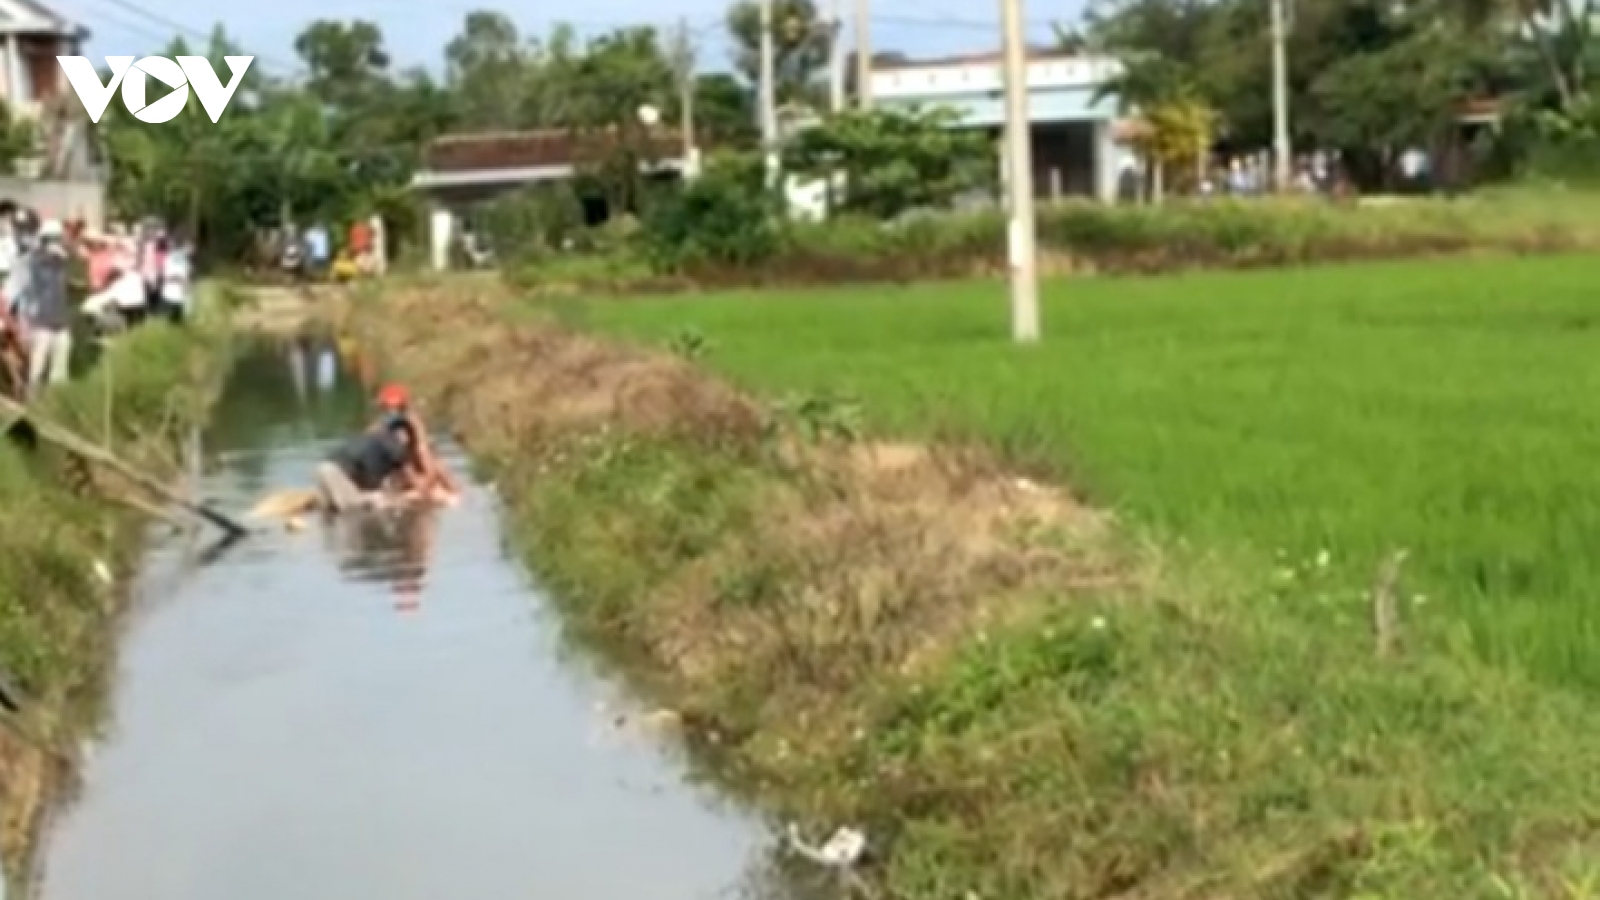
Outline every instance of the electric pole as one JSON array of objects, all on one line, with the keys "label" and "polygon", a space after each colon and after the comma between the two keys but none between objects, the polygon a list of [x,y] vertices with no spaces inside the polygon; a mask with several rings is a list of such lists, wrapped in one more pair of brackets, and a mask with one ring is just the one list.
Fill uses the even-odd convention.
[{"label": "electric pole", "polygon": [[831,0],[828,28],[830,37],[829,54],[830,111],[836,115],[844,109],[845,68],[842,52],[843,43],[842,8],[842,0]]},{"label": "electric pole", "polygon": [[680,20],[677,36],[673,50],[673,62],[679,79],[683,175],[688,178],[692,166],[695,148],[694,123],[694,50],[686,17]]},{"label": "electric pole", "polygon": [[775,91],[774,0],[760,0],[759,85],[760,124],[763,153],[769,185],[776,184],[777,117]]},{"label": "electric pole", "polygon": [[760,126],[764,149],[770,151],[776,142],[775,57],[774,34],[774,0],[759,0],[759,83],[758,87]]},{"label": "electric pole", "polygon": [[858,107],[863,110],[871,109],[873,104],[871,78],[870,0],[855,0],[855,30],[856,74]]},{"label": "electric pole", "polygon": [[1286,48],[1287,30],[1285,8],[1285,0],[1268,0],[1270,7],[1270,20],[1272,49],[1273,163],[1274,189],[1280,193],[1289,190],[1291,178],[1291,150],[1289,133],[1288,84]]},{"label": "electric pole", "polygon": [[1039,341],[1040,325],[1036,264],[1035,227],[1029,96],[1027,77],[1027,49],[1024,42],[1022,0],[1001,0],[1004,46],[1005,134],[1007,168],[1006,181],[1009,192],[1009,225],[1007,238],[1010,275],[1013,338],[1020,344]]}]

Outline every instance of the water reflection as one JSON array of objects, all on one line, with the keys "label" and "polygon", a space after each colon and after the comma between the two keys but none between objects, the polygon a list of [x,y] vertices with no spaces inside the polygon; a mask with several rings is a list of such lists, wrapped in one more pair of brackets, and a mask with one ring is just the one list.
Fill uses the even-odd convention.
[{"label": "water reflection", "polygon": [[394,510],[368,511],[336,517],[325,517],[322,523],[325,547],[335,556],[339,570],[352,580],[384,584],[394,592],[396,609],[413,610],[419,606],[429,563],[437,534],[441,509],[431,505],[418,505]]},{"label": "water reflection", "polygon": [[307,364],[310,357],[309,339],[297,336],[284,342],[291,381],[294,387],[297,400],[303,405],[308,398],[308,383]]}]

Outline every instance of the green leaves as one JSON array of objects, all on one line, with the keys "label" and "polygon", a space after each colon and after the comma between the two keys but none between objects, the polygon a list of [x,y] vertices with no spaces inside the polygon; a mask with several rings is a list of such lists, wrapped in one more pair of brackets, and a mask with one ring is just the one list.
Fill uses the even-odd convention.
[{"label": "green leaves", "polygon": [[965,190],[986,186],[994,177],[995,163],[987,138],[980,132],[952,128],[954,113],[943,110],[921,111],[874,110],[843,112],[797,134],[784,152],[786,171],[831,182],[843,176],[835,206],[842,210],[888,218],[918,207],[943,207]]}]

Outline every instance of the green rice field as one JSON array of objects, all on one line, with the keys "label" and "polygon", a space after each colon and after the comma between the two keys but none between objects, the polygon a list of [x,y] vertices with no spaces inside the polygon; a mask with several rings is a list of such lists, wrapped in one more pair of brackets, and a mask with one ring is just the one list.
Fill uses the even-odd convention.
[{"label": "green rice field", "polygon": [[694,330],[709,341],[706,363],[764,394],[833,394],[858,401],[871,428],[889,435],[980,438],[1026,469],[1065,481],[1084,497],[1165,538],[1265,566],[1293,566],[1326,553],[1333,576],[1352,592],[1365,586],[1388,549],[1409,548],[1407,595],[1424,621],[1468,634],[1483,654],[1569,685],[1600,686],[1600,257],[1427,261],[1252,273],[1055,281],[1043,286],[1046,339],[1036,347],[1009,343],[1005,285],[996,282],[733,293],[703,297],[595,302],[582,311],[590,327],[657,343]]}]

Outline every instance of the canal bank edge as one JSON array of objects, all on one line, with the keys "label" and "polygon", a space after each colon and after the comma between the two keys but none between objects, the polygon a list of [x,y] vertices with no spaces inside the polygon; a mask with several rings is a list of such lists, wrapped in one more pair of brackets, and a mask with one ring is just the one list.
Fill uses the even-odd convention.
[{"label": "canal bank edge", "polygon": [[896,897],[1224,898],[1325,897],[1571,897],[1570,886],[1599,872],[1597,713],[1586,700],[1549,691],[1420,635],[1398,660],[1376,657],[1365,601],[1324,598],[1315,584],[1289,584],[1155,542],[1058,490],[1011,477],[981,450],[862,443],[820,403],[779,410],[744,396],[678,358],[602,342],[537,321],[497,286],[482,282],[398,287],[352,300],[345,323],[417,390],[492,474],[530,567],[553,591],[573,630],[623,667],[643,692],[675,711],[700,759],[775,815],[819,832],[843,824],[862,826],[878,854],[873,880]]},{"label": "canal bank edge", "polygon": [[[135,561],[144,539],[145,516],[113,498],[130,490],[48,443],[31,452],[6,440],[0,448],[0,669],[27,701],[20,716],[6,715],[0,734],[0,857],[13,892],[31,887],[38,843],[53,805],[71,792],[78,746],[100,721],[114,655],[118,616],[129,594]],[[112,449],[121,458],[161,477],[177,477],[180,438],[202,419],[226,365],[228,324],[217,285],[200,285],[198,314],[186,329],[157,323],[130,333],[102,351],[89,370],[41,401],[48,418]]]}]

